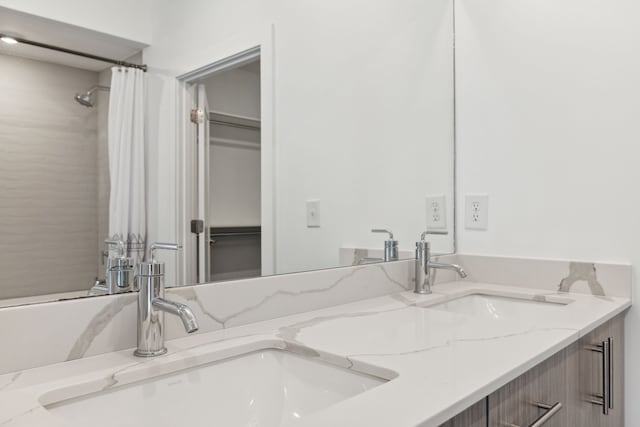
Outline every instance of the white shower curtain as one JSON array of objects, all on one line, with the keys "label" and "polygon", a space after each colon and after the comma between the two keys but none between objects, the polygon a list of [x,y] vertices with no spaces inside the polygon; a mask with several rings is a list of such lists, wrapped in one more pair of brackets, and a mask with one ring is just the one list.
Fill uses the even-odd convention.
[{"label": "white shower curtain", "polygon": [[134,262],[143,261],[146,242],[146,205],[144,127],[144,71],[132,68],[113,67],[109,102],[108,125],[108,142],[110,185],[109,218],[109,235],[111,239],[123,240],[127,246],[128,256],[134,257]]}]

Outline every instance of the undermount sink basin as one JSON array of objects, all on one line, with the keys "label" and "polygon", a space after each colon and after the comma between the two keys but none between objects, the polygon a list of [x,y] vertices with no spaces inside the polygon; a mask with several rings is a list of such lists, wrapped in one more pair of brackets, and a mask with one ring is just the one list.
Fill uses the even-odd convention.
[{"label": "undermount sink basin", "polygon": [[363,374],[280,350],[265,349],[206,365],[84,396],[46,406],[47,410],[73,425],[94,427],[135,426],[173,427],[177,426],[274,427],[289,423],[386,382],[384,379]]},{"label": "undermount sink basin", "polygon": [[543,316],[549,310],[555,311],[568,304],[568,301],[559,300],[555,301],[540,301],[489,295],[483,294],[472,294],[441,303],[426,308],[461,314],[464,314],[482,318],[500,320],[506,320],[523,317],[530,314],[536,316]]}]

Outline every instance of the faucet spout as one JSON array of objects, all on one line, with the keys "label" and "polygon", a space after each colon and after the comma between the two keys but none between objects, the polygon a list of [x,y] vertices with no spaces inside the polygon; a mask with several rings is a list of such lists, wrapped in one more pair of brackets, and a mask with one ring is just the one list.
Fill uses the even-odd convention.
[{"label": "faucet spout", "polygon": [[431,268],[445,269],[448,270],[454,271],[461,277],[466,279],[467,275],[463,268],[460,266],[461,265],[436,262],[429,261],[427,265]]},{"label": "faucet spout", "polygon": [[188,306],[161,298],[158,297],[153,300],[152,304],[156,309],[178,316],[182,320],[186,333],[191,333],[196,332],[199,328],[199,326],[195,316],[192,311]]}]

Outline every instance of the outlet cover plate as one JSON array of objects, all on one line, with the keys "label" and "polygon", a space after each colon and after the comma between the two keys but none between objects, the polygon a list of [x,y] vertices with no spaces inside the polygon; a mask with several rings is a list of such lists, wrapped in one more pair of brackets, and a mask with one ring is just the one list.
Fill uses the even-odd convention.
[{"label": "outlet cover plate", "polygon": [[446,199],[445,195],[441,194],[439,195],[432,195],[426,196],[426,229],[446,229]]},{"label": "outlet cover plate", "polygon": [[475,230],[488,230],[488,195],[484,194],[472,194],[470,195],[466,195],[465,200],[465,228]]}]

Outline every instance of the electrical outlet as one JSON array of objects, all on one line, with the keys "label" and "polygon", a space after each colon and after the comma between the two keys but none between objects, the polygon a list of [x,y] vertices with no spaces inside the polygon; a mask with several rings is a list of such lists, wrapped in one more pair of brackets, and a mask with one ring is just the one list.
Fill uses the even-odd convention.
[{"label": "electrical outlet", "polygon": [[445,195],[434,195],[426,197],[426,221],[427,229],[446,229],[446,199]]},{"label": "electrical outlet", "polygon": [[488,195],[480,194],[475,195],[467,195],[465,202],[465,229],[488,230]]},{"label": "electrical outlet", "polygon": [[319,200],[308,200],[306,203],[306,208],[307,228],[316,228],[320,227],[319,206]]}]

